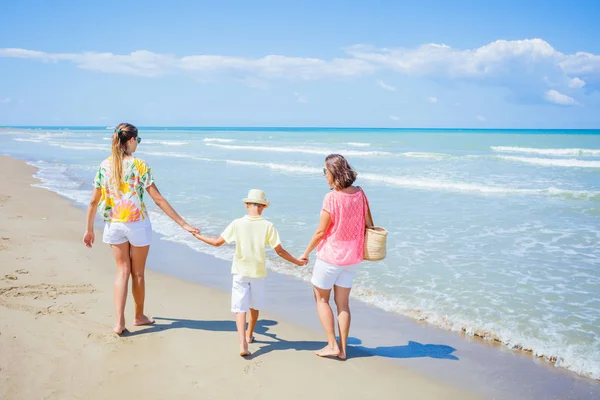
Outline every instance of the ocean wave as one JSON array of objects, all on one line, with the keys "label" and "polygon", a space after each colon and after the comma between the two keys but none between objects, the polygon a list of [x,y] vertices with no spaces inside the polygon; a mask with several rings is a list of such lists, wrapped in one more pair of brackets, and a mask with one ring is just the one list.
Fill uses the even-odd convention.
[{"label": "ocean wave", "polygon": [[427,308],[413,308],[401,299],[394,296],[379,293],[368,285],[358,283],[353,286],[353,297],[389,312],[403,315],[419,321],[423,321],[435,326],[448,330],[458,332],[490,342],[500,343],[512,349],[530,353],[536,357],[541,358],[555,365],[572,371],[580,375],[594,379],[600,379],[600,364],[594,361],[600,357],[597,350],[591,355],[587,345],[582,345],[557,343],[550,336],[545,339],[540,339],[519,331],[516,327],[508,329],[494,322],[469,320],[459,315],[450,315],[436,311],[435,304]]},{"label": "ocean wave", "polygon": [[81,183],[75,181],[69,178],[66,173],[68,169],[67,165],[49,163],[44,161],[27,162],[26,163],[37,168],[37,172],[33,176],[41,181],[41,183],[37,183],[32,186],[40,187],[57,193],[77,203],[84,205],[89,201],[91,190],[81,189]]},{"label": "ocean wave", "polygon": [[96,150],[109,151],[110,149],[108,144],[81,143],[61,142],[47,142],[49,145],[66,149],[81,150]]},{"label": "ocean wave", "polygon": [[[593,191],[562,189],[553,187],[534,189],[516,188],[475,184],[456,182],[449,182],[438,180],[419,178],[410,178],[368,173],[359,173],[359,179],[400,187],[429,190],[442,190],[458,192],[466,192],[484,194],[496,194],[500,195],[507,194],[540,195],[544,195],[577,199],[593,199],[600,198],[600,191]],[[321,173],[321,169],[307,166],[234,160],[225,160],[228,164],[251,166],[271,169],[290,173],[308,175],[313,175]]]},{"label": "ocean wave", "polygon": [[380,156],[391,156],[392,153],[381,151],[369,151],[347,150],[343,150],[339,149],[335,150],[331,150],[319,148],[297,147],[260,146],[246,145],[226,145],[210,143],[206,143],[207,146],[217,147],[231,150],[260,151],[273,152],[296,153],[302,153],[318,155],[323,155],[325,156],[334,153],[338,153],[347,156],[361,157]]},{"label": "ocean wave", "polygon": [[[572,199],[584,199],[591,200],[600,199],[600,191],[575,190],[552,187],[535,189],[504,187],[506,186],[495,186],[438,180],[422,178],[410,178],[398,176],[382,175],[370,173],[359,173],[359,179],[393,186],[427,190],[440,190],[481,194],[486,195],[490,194],[505,195],[515,194],[526,195],[542,195]],[[152,152],[143,151],[138,153],[150,155],[192,159],[209,162],[224,162],[228,164],[263,168],[267,168],[286,173],[309,175],[322,174],[322,169],[303,165],[270,163],[227,159],[223,160],[200,157],[178,153]]]},{"label": "ocean wave", "polygon": [[260,167],[264,167],[276,170],[295,173],[308,174],[317,174],[322,173],[322,169],[317,168],[298,165],[288,165],[272,163],[266,163],[246,161],[234,160],[223,160],[228,164]]},{"label": "ocean wave", "polygon": [[348,142],[347,144],[348,146],[357,147],[367,147],[371,146],[371,143],[357,142]]},{"label": "ocean wave", "polygon": [[358,177],[371,181],[402,187],[433,190],[441,190],[487,194],[496,194],[500,195],[507,194],[540,195],[585,199],[591,199],[600,198],[600,191],[590,191],[563,189],[553,187],[538,189],[515,188],[499,186],[494,186],[475,184],[427,179],[397,177],[382,175],[368,174],[360,174]]},{"label": "ocean wave", "polygon": [[451,157],[451,155],[443,153],[421,152],[406,152],[401,154],[406,157],[416,158],[420,158],[439,159],[444,158]]},{"label": "ocean wave", "polygon": [[38,139],[22,138],[13,138],[14,141],[23,142],[29,142],[40,143],[44,141],[42,139]]},{"label": "ocean wave", "polygon": [[600,149],[571,148],[557,148],[553,149],[543,148],[524,148],[520,147],[498,146],[491,146],[491,149],[496,152],[523,153],[536,154],[552,156],[600,156]]},{"label": "ocean wave", "polygon": [[204,138],[203,141],[206,142],[214,142],[225,143],[229,143],[234,141],[234,139],[213,138],[212,138]]},{"label": "ocean wave", "polygon": [[[359,178],[372,182],[399,187],[427,190],[440,190],[469,193],[507,195],[513,194],[528,195],[542,195],[572,199],[586,199],[591,200],[600,199],[600,191],[575,190],[552,187],[534,189],[522,188],[514,188],[503,186],[496,186],[447,181],[423,178],[414,178],[366,173],[359,173]],[[215,159],[196,156],[189,154],[172,152],[138,151],[138,154],[162,157],[171,157],[188,159],[207,162],[225,163],[235,165],[266,168],[286,173],[309,175],[321,174],[323,170],[311,166],[237,160],[231,159]]]},{"label": "ocean wave", "polygon": [[146,144],[158,144],[170,146],[180,146],[189,144],[190,142],[185,141],[165,140],[155,140],[150,139],[142,141]]},{"label": "ocean wave", "polygon": [[167,152],[151,151],[147,151],[136,151],[136,154],[148,155],[162,157],[167,157],[180,158],[211,162],[218,161],[213,159],[195,156],[189,154],[181,153]]},{"label": "ocean wave", "polygon": [[561,167],[593,168],[600,168],[600,161],[589,161],[573,159],[561,159],[539,158],[522,157],[514,156],[497,156],[497,158],[505,160],[525,163],[542,166]]}]

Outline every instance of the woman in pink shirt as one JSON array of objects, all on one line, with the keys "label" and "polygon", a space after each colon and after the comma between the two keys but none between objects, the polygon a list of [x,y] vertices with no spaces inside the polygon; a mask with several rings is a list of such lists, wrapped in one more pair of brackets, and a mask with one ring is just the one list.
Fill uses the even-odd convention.
[{"label": "woman in pink shirt", "polygon": [[[307,259],[312,251],[317,247],[317,257],[311,281],[314,287],[314,293],[319,317],[327,336],[328,345],[315,353],[323,357],[331,356],[346,360],[346,350],[351,318],[349,306],[349,297],[353,280],[359,264],[363,259],[364,238],[368,206],[368,202],[362,189],[351,185],[356,181],[357,174],[344,157],[337,154],[332,154],[326,157],[323,171],[332,192],[326,194],[323,203],[319,225],[305,251],[302,258]],[[340,343],[336,341],[334,323],[335,319],[329,303],[332,288],[337,309]]]}]

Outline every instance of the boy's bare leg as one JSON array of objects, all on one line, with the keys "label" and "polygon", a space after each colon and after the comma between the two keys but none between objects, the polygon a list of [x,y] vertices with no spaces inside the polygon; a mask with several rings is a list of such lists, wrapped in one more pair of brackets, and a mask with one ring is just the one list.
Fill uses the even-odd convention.
[{"label": "boy's bare leg", "polygon": [[238,332],[238,335],[240,343],[240,356],[247,356],[251,354],[248,350],[248,344],[246,340],[246,312],[237,312],[236,315],[236,324]]},{"label": "boy's bare leg", "polygon": [[259,310],[254,309],[250,307],[250,316],[248,326],[248,328],[246,332],[246,339],[247,343],[252,343],[254,338],[253,337],[254,330],[259,316]]}]

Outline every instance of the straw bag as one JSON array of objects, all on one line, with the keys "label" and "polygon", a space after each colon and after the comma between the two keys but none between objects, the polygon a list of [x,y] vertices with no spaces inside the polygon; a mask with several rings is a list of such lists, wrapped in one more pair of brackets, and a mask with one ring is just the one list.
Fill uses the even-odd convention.
[{"label": "straw bag", "polygon": [[[388,232],[382,227],[374,226],[373,220],[369,206],[367,202],[366,195],[360,186],[359,188],[363,193],[364,206],[366,209],[365,215],[368,215],[368,221],[365,221],[365,233],[364,242],[363,259],[369,261],[378,261],[383,260],[386,256],[386,243]],[[371,225],[368,224],[370,220]]]}]

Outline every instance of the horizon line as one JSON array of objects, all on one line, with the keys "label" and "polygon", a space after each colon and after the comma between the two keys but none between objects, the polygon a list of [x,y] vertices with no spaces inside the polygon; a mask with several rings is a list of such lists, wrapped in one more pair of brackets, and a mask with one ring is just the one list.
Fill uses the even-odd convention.
[{"label": "horizon line", "polygon": [[[564,131],[568,130],[577,131],[593,131],[600,130],[600,127],[596,128],[504,128],[500,127],[496,128],[452,127],[364,127],[342,126],[245,126],[241,125],[237,126],[201,125],[136,125],[136,127],[144,129],[155,128],[165,128],[186,129],[190,128],[199,129],[254,129],[266,129],[270,130],[277,129],[302,129],[343,130],[470,130],[474,131],[513,130],[523,130]],[[0,125],[0,129],[15,128],[96,128],[108,130],[115,128],[104,125]]]}]

